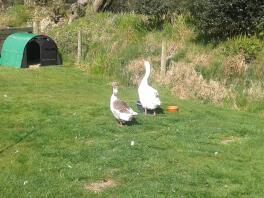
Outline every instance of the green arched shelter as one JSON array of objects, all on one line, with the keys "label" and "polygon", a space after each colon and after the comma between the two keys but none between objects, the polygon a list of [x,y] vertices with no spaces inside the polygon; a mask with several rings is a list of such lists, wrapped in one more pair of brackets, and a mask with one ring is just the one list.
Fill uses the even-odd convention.
[{"label": "green arched shelter", "polygon": [[34,65],[39,64],[40,66],[53,65],[57,65],[61,64],[61,59],[59,55],[57,46],[55,42],[51,38],[47,36],[27,33],[14,33],[6,38],[3,44],[1,53],[0,58],[0,65],[12,67],[17,68],[26,68],[30,66],[30,65]]}]

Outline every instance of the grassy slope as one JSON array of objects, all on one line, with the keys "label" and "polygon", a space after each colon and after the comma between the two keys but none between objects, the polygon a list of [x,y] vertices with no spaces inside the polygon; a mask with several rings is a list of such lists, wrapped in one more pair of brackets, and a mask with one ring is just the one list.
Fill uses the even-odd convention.
[{"label": "grassy slope", "polygon": [[[256,114],[237,112],[194,102],[177,100],[168,95],[167,91],[160,89],[164,108],[168,104],[178,104],[181,109],[180,113],[174,114],[165,113],[154,117],[140,114],[137,118],[138,124],[130,126],[118,127],[109,110],[109,99],[111,91],[107,81],[87,75],[76,69],[69,67],[50,68],[35,70],[17,70],[0,68],[0,173],[0,197],[9,197],[117,197],[178,197],[263,197],[264,158],[263,138],[264,126],[263,118]],[[84,190],[83,185],[91,182],[95,182],[104,178],[116,181],[118,186],[97,194]],[[123,87],[120,91],[120,97],[134,104],[137,96],[136,89]],[[220,144],[220,140],[233,136],[240,139],[227,145]],[[131,140],[135,140],[135,147],[130,146]]]},{"label": "grassy slope", "polygon": [[[260,112],[264,110],[263,95],[263,79],[264,73],[263,60],[261,50],[254,50],[259,53],[255,61],[248,65],[248,70],[242,74],[238,73],[243,70],[243,58],[233,58],[241,51],[240,47],[248,49],[255,48],[251,43],[262,43],[254,37],[250,38],[242,37],[235,38],[215,44],[199,37],[190,21],[189,17],[182,15],[177,18],[170,24],[166,24],[163,31],[154,30],[150,31],[147,24],[145,17],[132,14],[119,14],[103,13],[97,14],[87,13],[87,16],[74,21],[72,24],[57,28],[52,29],[48,34],[55,39],[63,55],[68,58],[74,60],[76,56],[77,43],[76,41],[78,29],[82,31],[82,46],[83,52],[82,69],[87,70],[93,74],[100,74],[118,79],[130,86],[134,75],[126,70],[128,66],[133,60],[149,59],[157,71],[160,66],[161,40],[165,38],[167,39],[169,51],[172,52],[174,47],[176,52],[172,59],[176,65],[182,65],[195,68],[198,73],[203,75],[204,79],[209,80],[215,80],[225,85],[226,89],[232,89],[232,99],[226,99],[224,103],[228,106],[238,108],[249,111]],[[198,97],[204,91],[199,89],[199,93],[190,93],[198,98],[207,102],[212,100],[213,95],[217,95],[219,91],[214,91],[210,96]],[[171,87],[175,79],[171,79]],[[174,67],[175,65],[171,65],[169,69]],[[194,76],[189,76],[190,80]],[[191,92],[197,89],[193,88]],[[250,94],[246,93],[253,92]]]},{"label": "grassy slope", "polygon": [[1,10],[0,17],[0,28],[12,27],[27,26],[27,23],[30,19],[32,14],[32,10],[31,12],[30,9],[22,5],[15,5],[15,6],[7,8],[3,13]]}]

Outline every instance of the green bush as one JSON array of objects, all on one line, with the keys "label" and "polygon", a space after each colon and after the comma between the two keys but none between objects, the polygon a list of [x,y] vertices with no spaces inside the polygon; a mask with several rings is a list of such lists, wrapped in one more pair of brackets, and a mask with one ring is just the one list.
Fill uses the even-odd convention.
[{"label": "green bush", "polygon": [[170,19],[170,16],[175,13],[179,13],[183,8],[184,3],[184,0],[140,0],[142,1],[137,1],[134,5],[134,10],[136,13],[143,14],[149,16],[149,20],[153,26],[158,28],[162,27],[163,23],[166,19]]},{"label": "green bush", "polygon": [[263,42],[255,36],[251,37],[243,36],[239,36],[228,40],[224,45],[224,51],[227,56],[229,55],[233,55],[237,54],[242,53],[246,56],[245,57],[246,62],[250,62],[256,58],[256,57],[263,48]]},{"label": "green bush", "polygon": [[31,16],[29,11],[25,6],[21,5],[14,5],[16,6],[9,7],[6,12],[6,13],[2,14],[4,15],[0,17],[4,19],[2,20],[5,20],[5,26],[16,27],[24,25],[30,20]]},{"label": "green bush", "polygon": [[195,23],[201,32],[209,36],[220,37],[226,37],[241,34],[251,35],[256,33],[260,33],[264,28],[263,16],[264,16],[264,0],[194,0],[189,4],[189,8],[192,15]]},{"label": "green bush", "polygon": [[136,0],[115,0],[114,2],[113,0],[109,6],[108,10],[116,13],[123,12],[127,12],[132,11],[132,6],[130,6],[134,4]]},{"label": "green bush", "polygon": [[82,47],[83,51],[81,63],[82,69],[86,70],[93,74],[107,76],[118,79],[122,82],[128,84],[128,79],[125,67],[130,61],[146,55],[149,49],[149,43],[146,43],[144,39],[147,33],[144,21],[141,16],[133,14],[123,14],[101,13],[89,15],[85,16],[62,28],[60,27],[54,28],[48,33],[56,42],[61,52],[69,59],[74,62],[76,57],[77,47],[77,33],[80,29],[82,33]]}]

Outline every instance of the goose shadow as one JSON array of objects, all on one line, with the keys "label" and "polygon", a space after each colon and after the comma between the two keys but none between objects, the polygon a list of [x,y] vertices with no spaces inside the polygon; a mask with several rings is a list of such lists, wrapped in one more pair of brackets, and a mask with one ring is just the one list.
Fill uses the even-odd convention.
[{"label": "goose shadow", "polygon": [[[136,119],[137,118],[133,118],[131,121],[123,122],[122,121],[122,126],[128,126],[141,125]],[[119,123],[119,120],[116,119],[117,123]]]},{"label": "goose shadow", "polygon": [[[136,100],[136,105],[139,112],[140,113],[145,113],[145,110],[142,106],[139,100],[137,102]],[[155,109],[156,114],[164,114],[164,110],[160,107],[159,107]],[[147,110],[147,114],[152,114],[153,115],[154,114],[154,110]]]},{"label": "goose shadow", "polygon": [[132,120],[124,124],[124,125],[131,126],[140,125],[140,123],[135,119],[137,118],[133,118]]}]

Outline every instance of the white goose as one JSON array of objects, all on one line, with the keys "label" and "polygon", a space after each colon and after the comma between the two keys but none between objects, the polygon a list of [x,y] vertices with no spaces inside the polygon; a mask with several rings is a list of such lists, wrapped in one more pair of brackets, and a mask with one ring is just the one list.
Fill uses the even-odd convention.
[{"label": "white goose", "polygon": [[158,91],[150,86],[148,83],[148,79],[150,75],[151,67],[150,63],[148,61],[144,61],[145,69],[145,74],[140,84],[138,89],[139,99],[142,106],[145,110],[145,114],[147,114],[147,110],[152,110],[154,111],[154,115],[156,115],[155,109],[159,107],[161,103],[159,96]]},{"label": "white goose", "polygon": [[124,123],[132,120],[135,115],[137,115],[137,113],[132,110],[128,105],[127,103],[118,99],[116,95],[117,95],[118,91],[118,84],[115,82],[112,83],[113,91],[110,102],[110,108],[114,116],[119,122],[122,127],[123,122]]}]

